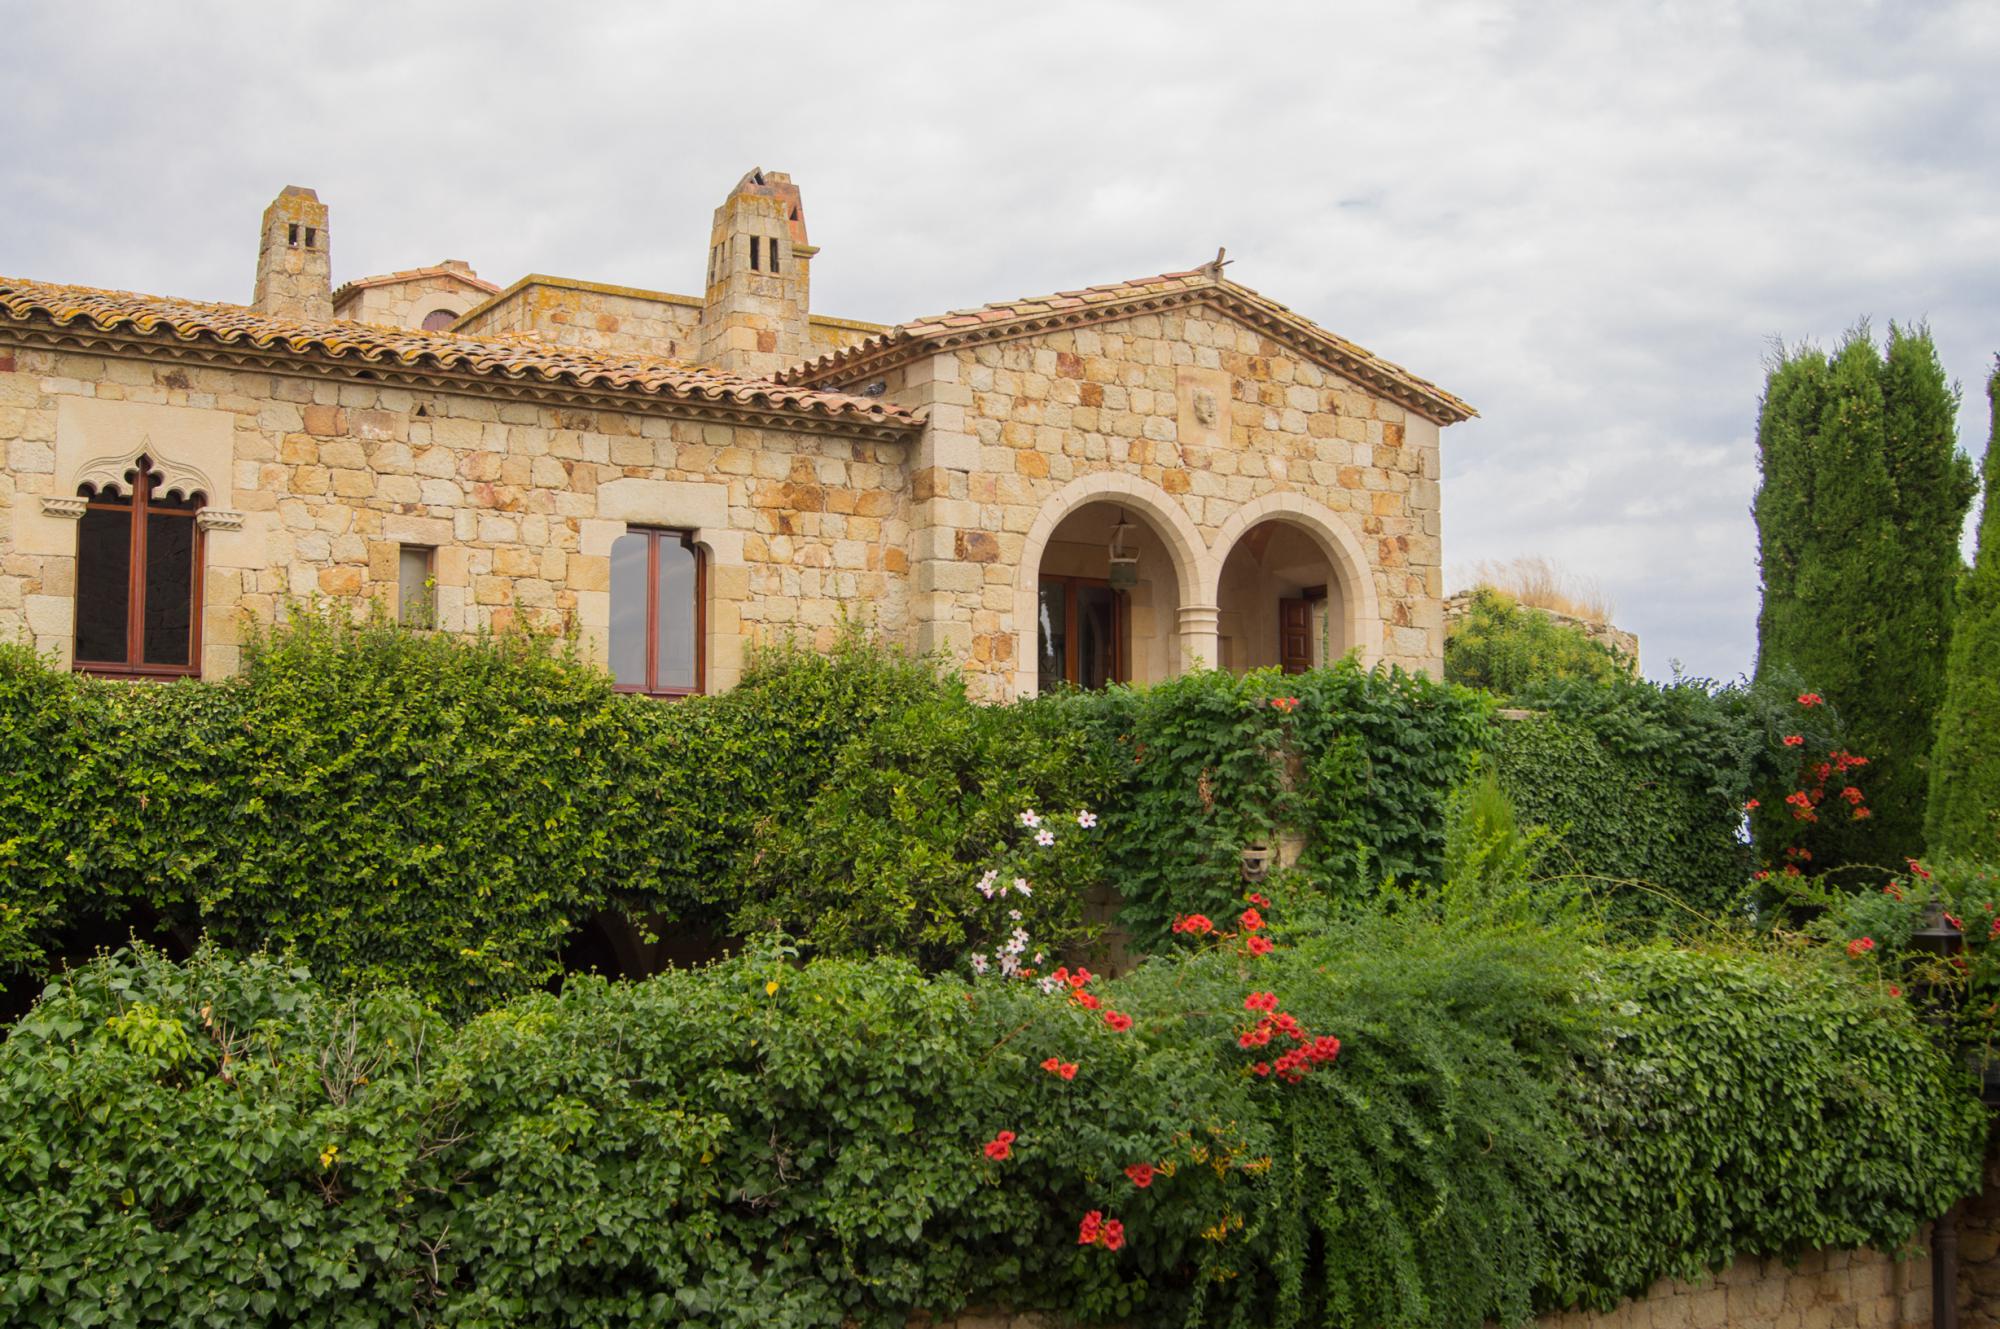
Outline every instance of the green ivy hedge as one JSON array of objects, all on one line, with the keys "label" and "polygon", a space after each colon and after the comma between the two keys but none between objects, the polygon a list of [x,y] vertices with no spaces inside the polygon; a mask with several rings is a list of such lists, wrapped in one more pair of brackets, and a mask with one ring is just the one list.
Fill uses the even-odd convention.
[{"label": "green ivy hedge", "polygon": [[1522,822],[1549,827],[1554,834],[1543,868],[1584,879],[1613,922],[1636,931],[1696,929],[1742,912],[1758,859],[1771,862],[1792,829],[1789,818],[1766,818],[1757,828],[1773,847],[1760,855],[1746,837],[1745,807],[1756,797],[1778,804],[1773,788],[1795,788],[1802,759],[1785,738],[1804,732],[1807,752],[1823,752],[1836,741],[1840,720],[1825,708],[1801,710],[1794,682],[1782,679],[1760,684],[1719,687],[1705,680],[1544,683],[1507,699],[1517,716],[1494,725],[1489,751],[1497,774]]},{"label": "green ivy hedge", "polygon": [[[1656,1279],[1824,1245],[1897,1247],[1976,1181],[1985,1117],[1903,1004],[1797,956],[1603,949],[1557,930],[1473,926],[1409,909],[1249,959],[1224,946],[1146,964],[1131,979],[1086,985],[1099,1010],[1026,981],[926,978],[904,960],[796,962],[771,945],[724,964],[623,985],[585,978],[451,1026],[415,998],[388,991],[342,998],[275,960],[202,951],[181,966],[141,951],[67,974],[0,1045],[0,1317],[12,1325],[751,1325],[902,1324],[906,1311],[1005,1303],[1131,1323],[1471,1327],[1564,1303],[1605,1304]],[[1270,1051],[1240,1046],[1258,993],[1340,1052],[1292,1082],[1255,1071]],[[1092,1210],[1118,1224],[1122,1245],[1083,1241]]]},{"label": "green ivy hedge", "polygon": [[1115,776],[1107,794],[1107,866],[1125,904],[1119,920],[1145,948],[1165,943],[1174,916],[1197,911],[1222,917],[1241,892],[1241,849],[1256,842],[1276,848],[1282,831],[1293,830],[1305,839],[1304,867],[1340,896],[1368,895],[1383,879],[1436,880],[1442,860],[1446,803],[1471,770],[1488,730],[1488,702],[1479,694],[1396,668],[1365,669],[1346,658],[1333,666],[1304,673],[1197,671],[1145,688],[1122,687],[1045,699],[1035,704],[1059,709],[1069,723],[1094,734],[1101,760]]},{"label": "green ivy hedge", "polygon": [[[714,933],[785,926],[834,954],[890,943],[956,953],[993,924],[966,883],[1010,842],[1009,826],[1020,807],[1088,808],[1102,786],[1078,745],[1031,713],[973,706],[958,678],[848,638],[835,652],[768,651],[729,694],[671,705],[623,695],[556,641],[517,635],[469,641],[301,611],[279,633],[251,645],[242,674],[216,683],[136,686],[69,675],[14,646],[0,647],[0,964],[38,972],[91,922],[160,918],[184,938],[206,934],[235,949],[292,948],[329,982],[409,985],[446,1010],[470,1010],[553,978],[564,939],[604,909],[654,915]],[[1078,929],[1077,890],[1052,889],[1022,903],[1037,934],[1057,941]],[[1067,876],[1094,876],[1089,859],[1070,855]]]},{"label": "green ivy hedge", "polygon": [[[277,634],[251,644],[242,674],[216,683],[136,686],[75,676],[0,645],[0,968],[35,976],[138,923],[152,934],[294,950],[329,983],[405,983],[446,1010],[469,1011],[552,979],[565,941],[601,912],[621,913],[712,938],[784,931],[821,956],[895,951],[944,968],[1022,925],[1041,949],[1072,947],[1089,934],[1086,902],[1111,889],[1124,899],[1120,923],[1144,950],[1164,945],[1177,914],[1226,911],[1239,892],[1241,849],[1300,835],[1303,872],[1335,899],[1367,899],[1386,882],[1438,879],[1448,801],[1478,763],[1490,757],[1524,821],[1553,829],[1547,870],[1592,877],[1615,917],[1639,927],[1723,912],[1747,876],[1739,807],[1768,776],[1783,726],[1738,691],[1638,683],[1552,685],[1517,699],[1536,719],[1495,723],[1486,695],[1405,672],[1343,663],[1304,674],[1196,672],[1156,685],[974,705],[957,674],[846,638],[832,651],[770,650],[728,694],[667,704],[620,694],[559,642],[522,636],[466,640],[301,611]],[[1044,853],[1020,821],[1026,811],[1100,820]],[[1033,885],[996,908],[971,883],[995,867]]]}]

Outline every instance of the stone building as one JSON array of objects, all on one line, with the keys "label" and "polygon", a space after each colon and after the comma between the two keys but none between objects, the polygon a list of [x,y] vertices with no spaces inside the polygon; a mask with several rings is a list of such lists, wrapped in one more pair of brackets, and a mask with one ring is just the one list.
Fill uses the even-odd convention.
[{"label": "stone building", "polygon": [[404,618],[450,632],[522,621],[571,625],[625,687],[667,695],[729,686],[751,641],[784,633],[824,640],[848,617],[912,648],[950,653],[989,697],[1017,695],[1059,682],[1152,681],[1199,663],[1297,668],[1347,652],[1435,672],[1443,646],[1438,431],[1472,413],[1459,399],[1232,281],[1211,265],[882,327],[810,312],[811,246],[800,191],[783,173],[751,171],[715,211],[701,297],[532,275],[499,289],[458,260],[332,285],[329,211],[310,190],[287,188],[264,214],[251,304],[229,306],[0,277],[0,631],[79,669],[124,676],[224,675],[236,668],[245,622],[274,620],[290,598],[379,599]]}]

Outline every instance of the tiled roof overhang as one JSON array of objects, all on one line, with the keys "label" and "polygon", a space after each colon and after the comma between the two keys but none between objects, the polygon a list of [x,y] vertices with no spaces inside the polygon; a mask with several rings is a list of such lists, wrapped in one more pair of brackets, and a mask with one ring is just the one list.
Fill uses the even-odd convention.
[{"label": "tiled roof overhang", "polygon": [[654,413],[743,426],[823,433],[881,441],[907,441],[922,429],[918,416],[881,400],[739,377],[675,361],[551,346],[531,338],[480,336],[398,329],[351,322],[300,322],[268,316],[246,308],[0,277],[0,343],[148,359],[164,356],[203,364],[319,377],[361,379],[405,387]]},{"label": "tiled roof overhang", "polygon": [[779,381],[804,386],[856,385],[927,354],[972,344],[1029,337],[1051,331],[1194,306],[1209,306],[1299,351],[1326,368],[1441,425],[1455,424],[1478,414],[1468,403],[1405,369],[1331,333],[1274,301],[1203,268],[1039,297],[1004,302],[900,324],[857,345],[790,368],[777,375]]},{"label": "tiled roof overhang", "polygon": [[497,285],[462,270],[441,265],[435,265],[416,269],[402,270],[349,280],[333,291],[332,298],[336,307],[358,291],[389,285],[396,285],[432,277],[446,278],[474,288],[489,295],[502,289]]}]

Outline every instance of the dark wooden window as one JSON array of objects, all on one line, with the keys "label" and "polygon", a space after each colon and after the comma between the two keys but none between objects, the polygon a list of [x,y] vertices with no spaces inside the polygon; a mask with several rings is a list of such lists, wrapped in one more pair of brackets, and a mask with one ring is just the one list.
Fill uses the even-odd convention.
[{"label": "dark wooden window", "polygon": [[611,600],[610,660],[616,686],[621,690],[666,696],[687,695],[705,690],[705,562],[691,532],[647,529],[629,531],[614,542],[611,552],[610,596]]},{"label": "dark wooden window", "polygon": [[449,329],[459,316],[454,310],[443,308],[437,308],[427,313],[421,322],[422,329],[438,331]]},{"label": "dark wooden window", "polygon": [[1038,628],[1039,687],[1045,691],[1067,684],[1092,689],[1127,680],[1127,596],[1102,579],[1045,575],[1039,579]]},{"label": "dark wooden window", "polygon": [[140,457],[121,495],[113,486],[96,493],[87,485],[79,492],[88,502],[79,527],[76,579],[76,633],[73,657],[76,669],[86,672],[130,676],[188,676],[199,675],[202,537],[196,518],[205,496],[164,491],[147,458]]}]

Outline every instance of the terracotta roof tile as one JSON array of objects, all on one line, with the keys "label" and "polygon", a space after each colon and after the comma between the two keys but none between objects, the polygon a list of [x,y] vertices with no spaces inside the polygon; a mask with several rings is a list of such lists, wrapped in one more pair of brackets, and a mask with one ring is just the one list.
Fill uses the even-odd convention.
[{"label": "terracotta roof tile", "polygon": [[272,317],[245,307],[0,277],[0,325],[44,322],[54,327],[227,345],[421,369],[441,369],[499,382],[530,380],[651,397],[809,415],[867,425],[914,429],[921,423],[905,409],[875,399],[737,376],[664,358],[556,346],[533,338],[410,330],[346,321],[306,322]]},{"label": "terracotta roof tile", "polygon": [[1002,302],[905,322],[852,346],[791,367],[778,375],[779,380],[806,386],[855,381],[942,346],[1021,335],[1190,304],[1212,303],[1266,332],[1304,347],[1329,367],[1442,424],[1454,423],[1477,414],[1469,404],[1409,371],[1331,333],[1285,307],[1204,267]]}]

